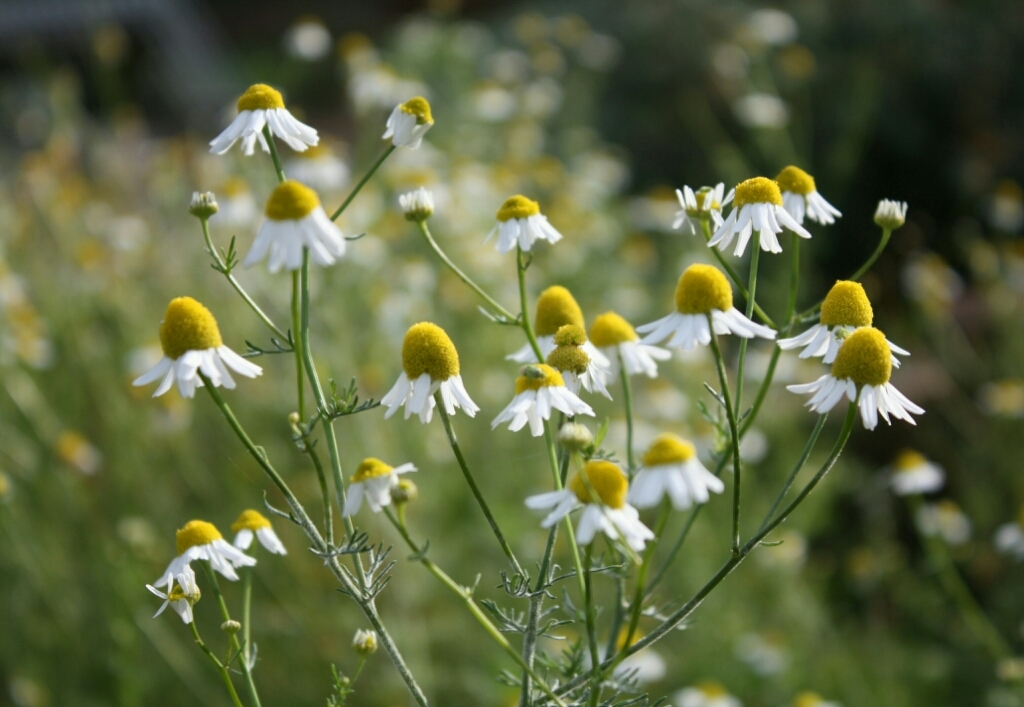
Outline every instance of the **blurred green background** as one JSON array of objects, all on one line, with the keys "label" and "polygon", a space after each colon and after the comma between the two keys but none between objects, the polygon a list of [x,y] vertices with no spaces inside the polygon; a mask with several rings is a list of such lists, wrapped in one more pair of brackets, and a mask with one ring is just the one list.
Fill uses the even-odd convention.
[{"label": "blurred green background", "polygon": [[[947,470],[946,498],[971,519],[971,537],[951,549],[970,588],[1014,652],[1024,653],[1024,566],[993,548],[994,529],[1019,517],[1024,495],[1020,456],[1024,414],[1024,132],[1024,4],[1016,2],[744,2],[570,0],[546,3],[428,2],[37,2],[6,0],[0,17],[0,705],[226,705],[218,679],[175,616],[150,617],[160,603],[145,590],[174,554],[174,530],[196,516],[226,529],[242,509],[280,500],[205,397],[183,402],[175,392],[154,400],[129,382],[160,356],[156,329],[170,298],[190,294],[214,310],[229,347],[266,342],[265,330],[208,264],[198,223],[185,212],[192,190],[214,190],[222,207],[212,226],[215,243],[250,243],[275,176],[266,156],[208,155],[205,145],[233,115],[235,97],[255,81],[280,87],[292,112],[321,132],[325,149],[303,158],[285,150],[286,173],[305,176],[332,209],[380,151],[384,120],[395,104],[419,93],[431,98],[436,123],[422,150],[398,150],[340,220],[346,234],[366,233],[339,265],[313,274],[313,344],[322,373],[379,400],[399,375],[401,337],[410,324],[429,318],[447,329],[459,349],[467,389],[483,409],[476,419],[457,416],[456,427],[487,497],[520,554],[537,559],[546,539],[521,499],[546,488],[549,471],[541,441],[488,426],[510,397],[515,367],[502,357],[522,345],[521,334],[479,317],[473,295],[438,264],[397,208],[397,194],[424,185],[439,203],[431,228],[450,254],[514,312],[514,262],[481,244],[504,197],[521,192],[535,197],[566,240],[539,252],[528,274],[534,295],[551,283],[569,286],[589,319],[612,308],[637,325],[664,315],[682,267],[709,256],[699,240],[671,229],[677,187],[738,181],[794,163],[807,169],[844,217],[805,245],[803,307],[812,304],[873,251],[879,234],[871,219],[880,197],[910,202],[908,220],[864,281],[880,328],[912,354],[893,382],[928,411],[917,424],[856,431],[838,466],[778,535],[786,544],[758,551],[704,603],[687,627],[656,646],[668,669],[649,689],[656,696],[711,679],[752,707],[786,705],[806,689],[847,706],[1024,705],[954,610],[926,559],[906,505],[891,495],[883,469],[903,447],[915,447]],[[258,555],[253,631],[261,659],[255,674],[266,705],[323,705],[333,663],[350,673],[356,661],[348,643],[364,622],[293,528],[276,522],[289,556]],[[409,510],[412,529],[453,577],[494,598],[501,558],[458,472],[439,423],[423,426],[373,410],[337,423],[347,474],[367,455],[419,465],[420,498]],[[381,598],[382,614],[433,704],[506,704],[516,695],[494,679],[508,665],[456,603],[397,547],[395,576]],[[749,519],[768,506],[815,420],[781,384],[811,380],[820,368],[784,354],[765,414],[747,442]],[[291,443],[286,415],[295,407],[292,359],[261,358],[266,375],[229,394],[229,401],[311,510],[318,507],[317,479]],[[639,447],[663,429],[709,441],[696,404],[715,372],[707,355],[674,358],[656,380],[636,381]],[[728,556],[728,503],[712,500],[661,592],[685,601]],[[411,704],[385,655],[378,654],[363,673],[353,705]],[[279,323],[288,319],[289,281],[257,267],[239,277]],[[764,258],[760,292],[770,313],[783,308],[789,258]],[[611,418],[610,445],[623,450],[624,424],[620,405],[597,401],[598,415]],[[196,609],[208,642],[220,642],[215,604],[209,596]],[[394,543],[390,527],[365,511],[358,519],[373,536]],[[763,369],[771,348],[752,344],[751,365]]]}]

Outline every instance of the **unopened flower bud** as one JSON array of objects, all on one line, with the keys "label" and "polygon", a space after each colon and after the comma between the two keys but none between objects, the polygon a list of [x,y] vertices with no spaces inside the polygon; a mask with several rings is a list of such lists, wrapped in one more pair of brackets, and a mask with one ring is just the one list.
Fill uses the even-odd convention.
[{"label": "unopened flower bud", "polygon": [[404,478],[399,480],[398,484],[390,489],[391,500],[397,505],[405,504],[418,498],[418,488],[413,481]]},{"label": "unopened flower bud", "polygon": [[353,648],[359,656],[365,658],[375,653],[378,647],[378,641],[376,633],[371,630],[358,629],[354,636],[352,644]]},{"label": "unopened flower bud", "polygon": [[434,201],[432,193],[423,187],[399,196],[399,203],[407,220],[417,222],[422,222],[429,218],[434,212]]},{"label": "unopened flower bud", "polygon": [[191,214],[205,221],[218,211],[218,206],[215,195],[211,192],[193,192],[191,201],[188,209]]},{"label": "unopened flower bud", "polygon": [[236,633],[241,629],[241,625],[239,621],[233,620],[226,620],[221,625],[221,630],[228,634],[232,634]]},{"label": "unopened flower bud", "polygon": [[879,202],[874,218],[875,223],[881,228],[892,231],[897,229],[904,225],[907,211],[907,203],[894,201],[884,199]]},{"label": "unopened flower bud", "polygon": [[574,422],[563,424],[559,432],[558,440],[560,444],[567,449],[574,451],[581,451],[593,445],[594,439],[592,432],[585,425]]}]

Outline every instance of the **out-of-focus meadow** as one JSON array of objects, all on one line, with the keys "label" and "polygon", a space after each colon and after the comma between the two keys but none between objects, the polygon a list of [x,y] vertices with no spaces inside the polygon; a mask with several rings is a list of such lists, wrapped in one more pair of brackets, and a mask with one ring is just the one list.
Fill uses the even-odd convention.
[{"label": "out-of-focus meadow", "polygon": [[[206,146],[233,114],[235,98],[252,82],[281,88],[291,110],[323,135],[322,146],[301,156],[285,150],[285,171],[313,185],[332,209],[379,154],[384,121],[395,104],[420,93],[430,98],[436,123],[419,151],[397,150],[340,220],[346,235],[364,234],[339,264],[314,276],[312,337],[322,373],[379,400],[399,374],[401,338],[409,324],[430,319],[446,328],[460,350],[464,381],[483,413],[456,420],[469,460],[516,549],[537,558],[547,537],[521,499],[545,488],[547,456],[537,440],[488,426],[510,397],[515,366],[503,358],[522,344],[521,333],[480,317],[473,294],[439,264],[397,206],[397,194],[426,185],[438,201],[432,230],[451,255],[510,307],[517,299],[514,262],[482,244],[505,197],[531,194],[566,240],[535,258],[529,274],[534,295],[551,283],[570,287],[589,319],[611,308],[637,324],[663,315],[681,269],[708,256],[701,239],[672,229],[676,187],[737,181],[800,164],[844,216],[804,245],[805,308],[858,266],[878,244],[872,215],[880,197],[908,201],[908,221],[864,280],[880,329],[912,353],[893,379],[927,413],[913,426],[857,429],[840,463],[779,534],[721,586],[681,630],[655,647],[668,668],[649,688],[656,696],[706,681],[718,682],[749,707],[778,707],[807,690],[846,706],[1024,705],[1006,678],[1021,666],[992,661],[930,567],[906,502],[892,495],[884,469],[902,448],[915,448],[947,470],[946,488],[928,498],[970,527],[949,545],[971,592],[1014,653],[1024,655],[1024,564],[994,549],[995,529],[1021,518],[1024,399],[1024,139],[1024,7],[1018,3],[786,2],[770,8],[742,2],[605,1],[488,5],[437,2],[412,12],[404,2],[353,10],[320,2],[316,18],[280,5],[171,3],[157,21],[115,9],[55,33],[18,15],[19,2],[0,9],[0,637],[0,705],[221,705],[223,687],[176,616],[150,618],[160,603],[145,590],[174,554],[174,531],[195,516],[227,528],[242,509],[280,500],[205,396],[184,402],[175,391],[155,399],[129,383],[161,357],[156,328],[171,297],[191,294],[215,311],[228,346],[267,345],[265,330],[209,263],[198,222],[185,210],[193,190],[213,190],[221,207],[211,224],[215,244],[250,244],[275,177],[264,154],[211,156]],[[366,624],[295,528],[276,520],[288,557],[259,556],[252,609],[263,705],[324,705],[332,664],[352,670],[351,634]],[[346,471],[368,455],[417,464],[420,497],[407,512],[435,559],[467,585],[482,571],[481,595],[489,596],[503,565],[438,426],[389,419],[377,408],[337,423]],[[397,549],[394,577],[380,599],[382,613],[433,704],[502,705],[517,694],[494,679],[509,664],[447,594]],[[294,408],[293,358],[264,356],[265,376],[232,392],[231,403],[303,500],[317,508],[318,482],[292,443],[286,415]],[[636,386],[637,447],[667,428],[711,443],[696,405],[715,370],[707,352],[677,357]],[[815,421],[799,397],[776,384],[746,448],[745,502],[766,508]],[[700,518],[669,581],[683,600],[703,584],[728,553],[729,504],[718,497]],[[411,703],[385,655],[368,662],[354,705]],[[238,275],[270,315],[287,322],[291,282],[257,267]],[[759,293],[768,309],[784,306],[789,258],[765,256]],[[784,354],[778,383],[811,381],[821,366]],[[610,444],[621,449],[626,435],[620,406],[600,400],[597,417],[611,417]],[[203,634],[217,638],[219,620],[210,597],[196,606]],[[374,536],[396,542],[391,526],[366,513],[359,521]],[[772,350],[764,341],[750,346],[754,378]],[[194,32],[159,31],[169,21],[198,23]],[[186,62],[183,34],[204,45]]]}]

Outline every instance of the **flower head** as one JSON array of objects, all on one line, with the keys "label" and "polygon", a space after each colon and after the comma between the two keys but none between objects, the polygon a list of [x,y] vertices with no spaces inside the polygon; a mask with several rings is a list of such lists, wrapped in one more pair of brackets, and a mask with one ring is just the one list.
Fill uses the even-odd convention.
[{"label": "flower head", "polygon": [[594,415],[592,408],[566,387],[562,375],[554,368],[546,364],[531,364],[523,367],[515,382],[515,395],[510,403],[492,422],[492,429],[507,421],[511,421],[509,427],[510,431],[519,431],[529,422],[532,436],[541,436],[544,431],[544,421],[550,419],[552,409],[558,410],[570,417],[581,414]]},{"label": "flower head", "polygon": [[376,632],[372,630],[357,629],[353,638],[352,646],[355,651],[360,657],[365,658],[376,653],[378,646],[378,640]]},{"label": "flower head", "polygon": [[596,317],[590,329],[590,340],[609,360],[608,376],[613,376],[618,373],[620,360],[628,375],[643,374],[650,378],[657,377],[657,360],[663,361],[671,358],[671,353],[659,347],[641,343],[637,334],[631,324],[615,312],[610,311]]},{"label": "flower head", "polygon": [[667,494],[676,510],[686,510],[694,503],[706,503],[710,497],[709,492],[720,493],[724,490],[724,483],[706,469],[699,459],[693,444],[673,434],[667,433],[657,437],[642,457],[642,466],[633,481],[629,494],[629,501],[638,508],[646,508],[658,505]]},{"label": "flower head", "polygon": [[201,594],[200,590],[196,582],[195,573],[189,565],[185,565],[179,573],[167,583],[167,591],[163,592],[151,585],[146,585],[147,590],[165,600],[153,617],[157,618],[169,605],[180,616],[183,622],[187,624],[192,623],[193,619],[192,606],[199,601]]},{"label": "flower head", "polygon": [[241,550],[247,550],[250,546],[254,536],[258,539],[261,545],[271,553],[283,555],[287,554],[286,549],[274,531],[270,522],[267,518],[254,509],[249,509],[242,512],[237,520],[232,524],[231,529],[235,536],[232,544]]},{"label": "flower head", "polygon": [[677,707],[742,707],[740,700],[731,694],[719,683],[712,681],[704,681],[695,686],[684,688],[673,695],[673,704]]},{"label": "flower head", "polygon": [[708,242],[709,246],[724,249],[730,245],[734,237],[738,237],[735,255],[741,257],[754,230],[758,230],[761,250],[775,253],[782,251],[776,235],[786,227],[801,237],[810,238],[810,234],[786,211],[779,186],[775,181],[762,177],[756,177],[742,182],[736,187],[732,211]]},{"label": "flower head", "polygon": [[405,146],[415,150],[420,147],[424,135],[434,124],[430,105],[426,98],[417,96],[395,107],[387,121],[385,132],[381,139],[391,138],[394,146],[399,147]]},{"label": "flower head", "polygon": [[721,271],[711,265],[693,264],[680,276],[675,293],[676,312],[654,322],[637,327],[638,332],[647,334],[641,341],[645,344],[655,344],[668,340],[666,346],[691,350],[697,345],[709,345],[712,333],[720,335],[732,333],[745,338],[760,337],[774,339],[776,334],[773,330],[753,322],[733,307],[731,286]]},{"label": "flower head", "polygon": [[940,490],[945,482],[945,473],[942,467],[929,461],[917,451],[909,449],[905,449],[899,453],[889,469],[890,473],[890,484],[895,494],[902,496],[929,493]]},{"label": "flower head", "polygon": [[841,707],[840,703],[824,700],[821,696],[816,693],[808,691],[804,691],[795,695],[792,705],[795,707]]},{"label": "flower head", "polygon": [[712,226],[712,231],[716,230],[722,225],[723,221],[721,214],[722,208],[732,200],[734,195],[733,191],[724,197],[724,183],[720,183],[714,187],[703,187],[695,192],[688,186],[684,186],[683,190],[676,189],[676,194],[682,209],[676,212],[673,229],[677,229],[683,226],[694,236],[702,227],[701,221],[710,219]]},{"label": "flower head", "polygon": [[228,579],[234,581],[238,579],[235,567],[256,565],[256,559],[249,556],[225,541],[216,527],[211,523],[200,520],[192,520],[176,532],[176,545],[178,556],[172,560],[163,574],[154,584],[158,586],[168,584],[180,574],[195,560],[207,560],[212,568]]},{"label": "flower head", "polygon": [[891,231],[896,230],[904,225],[908,206],[906,202],[901,202],[884,199],[879,202],[876,210],[874,218],[876,224],[881,228]]},{"label": "flower head", "polygon": [[410,221],[419,222],[424,221],[430,217],[434,212],[435,205],[432,193],[422,186],[418,189],[399,196],[399,203],[406,219]]},{"label": "flower head", "polygon": [[812,220],[825,225],[834,223],[836,217],[840,217],[841,213],[822,197],[816,189],[815,180],[811,175],[799,168],[791,165],[783,169],[778,175],[775,180],[779,187],[782,194],[784,208],[798,224],[803,224],[805,215]]},{"label": "flower head", "polygon": [[164,394],[176,380],[183,398],[192,398],[196,388],[204,385],[200,372],[216,387],[235,388],[235,383],[227,368],[252,379],[262,373],[261,368],[243,358],[223,344],[217,321],[207,308],[191,297],[179,297],[170,302],[159,330],[161,344],[164,356],[152,369],[133,381],[133,385],[140,386],[162,379],[153,397]]},{"label": "flower head", "polygon": [[[585,322],[581,308],[569,290],[562,286],[555,285],[547,288],[538,296],[534,326],[537,343],[545,359],[555,348],[555,335],[562,326],[571,325],[585,330]],[[589,357],[592,363],[604,372],[608,370],[611,364],[606,356],[596,348],[592,342],[584,341],[581,348]],[[541,363],[531,345],[528,343],[512,354],[505,358],[521,363]]]},{"label": "flower head", "polygon": [[876,428],[879,412],[890,425],[890,415],[916,425],[910,413],[921,414],[925,411],[909,400],[889,382],[892,368],[892,352],[883,333],[871,327],[861,327],[849,335],[838,351],[830,373],[809,384],[787,386],[788,390],[797,393],[815,393],[807,404],[811,410],[823,414],[832,409],[844,396],[858,404],[865,429]]},{"label": "flower head", "polygon": [[598,392],[611,399],[603,381],[604,369],[595,363],[582,347],[587,341],[586,334],[582,328],[568,323],[559,328],[554,337],[555,348],[547,356],[546,363],[557,370],[562,374],[566,387],[577,395],[581,386],[589,392]]},{"label": "flower head", "polygon": [[265,211],[266,217],[249,252],[243,262],[243,266],[250,267],[269,255],[268,268],[271,273],[277,273],[283,266],[292,271],[302,268],[304,250],[308,250],[313,263],[323,266],[330,266],[345,253],[345,240],[340,230],[327,216],[315,191],[293,179],[278,184],[268,200]]},{"label": "flower head", "polygon": [[368,457],[362,461],[350,479],[343,516],[348,517],[357,512],[361,506],[364,498],[374,513],[378,513],[392,502],[392,490],[399,485],[399,474],[418,471],[412,463],[403,464],[398,467],[393,467],[374,457]]},{"label": "flower head", "polygon": [[301,152],[319,142],[317,131],[295,119],[286,108],[281,93],[266,84],[254,84],[237,101],[238,116],[220,135],[210,142],[210,153],[223,154],[237,141],[241,138],[244,155],[252,155],[257,139],[265,153],[270,151],[263,130],[266,125],[272,134],[280,138],[294,150]]},{"label": "flower head", "polygon": [[970,540],[972,529],[971,521],[965,513],[952,501],[947,498],[934,503],[925,503],[919,508],[915,518],[917,526],[921,533],[927,536],[938,537],[950,545],[963,545]]},{"label": "flower head", "polygon": [[506,253],[518,246],[523,251],[529,251],[536,240],[545,240],[552,244],[562,239],[562,235],[552,226],[541,212],[538,203],[522,195],[515,195],[507,199],[498,210],[496,216],[498,222],[488,235],[486,240],[498,233],[497,249],[499,253]]},{"label": "flower head", "polygon": [[219,209],[214,192],[193,192],[188,211],[199,219],[208,219],[213,215],[217,213]]},{"label": "flower head", "polygon": [[403,340],[402,353],[403,370],[394,386],[381,400],[381,404],[389,407],[384,418],[389,419],[401,406],[405,405],[405,420],[415,412],[423,423],[430,422],[435,404],[433,394],[439,391],[447,413],[452,416],[459,407],[472,418],[479,409],[466,392],[460,374],[459,357],[454,345],[443,329],[429,322],[421,322],[410,327]]}]

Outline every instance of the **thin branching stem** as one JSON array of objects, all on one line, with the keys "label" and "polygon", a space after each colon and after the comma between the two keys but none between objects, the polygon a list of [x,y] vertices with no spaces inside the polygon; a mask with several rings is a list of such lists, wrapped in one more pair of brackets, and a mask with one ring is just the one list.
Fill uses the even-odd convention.
[{"label": "thin branching stem", "polygon": [[343,202],[338,208],[330,217],[332,221],[336,220],[340,216],[377,170],[396,148],[394,144],[387,147],[349,194]]},{"label": "thin branching stem", "polygon": [[721,393],[726,411],[730,433],[730,440],[732,448],[733,470],[733,494],[732,551],[734,556],[739,553],[740,535],[739,523],[740,519],[741,491],[741,460],[739,447],[740,439],[739,430],[736,418],[736,414],[731,401],[727,376],[725,369],[724,360],[718,341],[717,336],[714,332],[711,316],[707,315],[708,323],[712,330],[711,339],[711,344],[721,388]]}]

